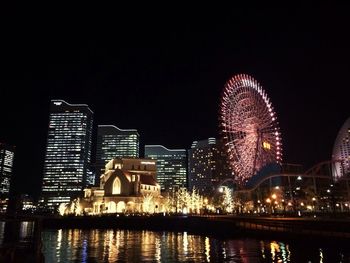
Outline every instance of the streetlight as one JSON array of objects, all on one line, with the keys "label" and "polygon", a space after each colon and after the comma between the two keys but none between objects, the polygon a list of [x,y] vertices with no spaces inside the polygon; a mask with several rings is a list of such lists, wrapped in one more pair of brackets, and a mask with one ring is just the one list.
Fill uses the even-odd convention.
[{"label": "streetlight", "polygon": [[314,196],[312,199],[313,207],[314,212],[316,209],[315,204],[316,202],[316,198]]},{"label": "streetlight", "polygon": [[276,198],[277,200],[277,196],[274,192],[271,196],[271,197],[274,201],[272,207],[272,213],[276,212],[275,211],[275,206],[278,204]]},{"label": "streetlight", "polygon": [[260,208],[261,204],[261,202],[258,198],[257,203],[257,212],[260,213],[260,210],[261,206]]}]

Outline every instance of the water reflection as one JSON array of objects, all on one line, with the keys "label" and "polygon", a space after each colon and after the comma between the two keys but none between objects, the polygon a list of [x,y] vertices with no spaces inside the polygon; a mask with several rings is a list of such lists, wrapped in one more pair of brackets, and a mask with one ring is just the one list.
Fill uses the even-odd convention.
[{"label": "water reflection", "polygon": [[9,243],[13,244],[16,243],[25,245],[31,242],[34,235],[34,222],[24,221],[10,221],[8,222],[0,221],[0,245],[3,245]]},{"label": "water reflection", "polygon": [[141,231],[119,230],[85,230],[72,229],[68,230],[56,230],[44,231],[43,235],[44,253],[47,262],[115,262],[119,261],[128,262],[244,262],[322,262],[329,262],[323,258],[332,258],[331,262],[346,262],[349,258],[349,251],[340,249],[336,251],[330,248],[326,251],[317,247],[309,247],[306,252],[305,246],[298,243],[292,244],[276,241],[271,241],[251,239],[227,239],[223,240],[211,237],[195,235],[185,232],[163,232]]},{"label": "water reflection", "polygon": [[323,263],[323,254],[322,249],[319,249],[320,253],[320,263]]},{"label": "water reflection", "polygon": [[209,239],[207,236],[205,239],[205,249],[206,261],[209,262],[210,262],[210,244]]},{"label": "water reflection", "polygon": [[0,222],[0,244],[3,244],[4,236],[5,226],[5,222],[1,221],[3,222]]}]

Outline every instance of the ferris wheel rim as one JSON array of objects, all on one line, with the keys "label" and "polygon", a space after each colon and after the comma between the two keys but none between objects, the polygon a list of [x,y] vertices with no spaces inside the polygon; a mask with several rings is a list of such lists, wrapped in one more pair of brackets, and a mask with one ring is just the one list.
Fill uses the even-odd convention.
[{"label": "ferris wheel rim", "polygon": [[[225,143],[231,164],[232,168],[236,170],[237,176],[244,180],[252,176],[257,170],[262,168],[262,166],[274,161],[278,163],[282,160],[282,146],[279,127],[276,114],[266,93],[258,82],[253,78],[246,74],[239,74],[232,77],[226,84],[221,98],[220,121]],[[248,171],[243,166],[249,165],[252,170],[250,176],[247,175]],[[256,111],[258,107],[261,111]],[[271,150],[268,153],[267,149]]]}]

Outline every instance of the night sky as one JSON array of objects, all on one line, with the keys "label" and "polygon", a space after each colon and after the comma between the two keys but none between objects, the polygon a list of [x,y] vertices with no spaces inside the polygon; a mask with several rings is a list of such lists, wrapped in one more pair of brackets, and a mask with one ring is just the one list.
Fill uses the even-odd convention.
[{"label": "night sky", "polygon": [[9,13],[1,33],[2,48],[1,52],[0,107],[1,116],[0,141],[16,145],[14,187],[15,193],[28,193],[37,196],[40,191],[47,133],[50,99],[63,99],[70,103],[87,103],[94,112],[94,133],[98,124],[112,124],[122,128],[135,128],[140,132],[142,155],[144,144],[161,144],[169,148],[189,148],[193,140],[219,136],[218,117],[220,96],[226,81],[235,74],[242,73],[250,74],[260,82],[270,98],[279,119],[284,147],[284,161],[290,163],[301,163],[307,168],[318,162],[330,159],[334,140],[340,127],[350,115],[349,102],[350,43],[349,38],[349,8],[342,6],[317,5],[308,7],[300,5],[289,9],[255,8],[230,8],[208,11],[167,9],[162,12],[152,12],[119,9],[113,14],[88,15],[79,18],[74,14],[66,15]]}]

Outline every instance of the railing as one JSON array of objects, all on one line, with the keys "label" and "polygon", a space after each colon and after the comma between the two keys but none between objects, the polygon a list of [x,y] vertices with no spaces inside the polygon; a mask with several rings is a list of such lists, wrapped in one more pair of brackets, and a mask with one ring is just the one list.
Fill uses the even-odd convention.
[{"label": "railing", "polygon": [[305,218],[277,218],[273,217],[269,218],[248,217],[226,216],[213,216],[208,218],[209,220],[220,221],[230,222],[240,228],[251,232],[272,234],[270,233],[278,233],[296,235],[301,235],[320,236],[338,238],[350,238],[350,227],[349,220],[316,219],[312,218],[309,219]]}]

